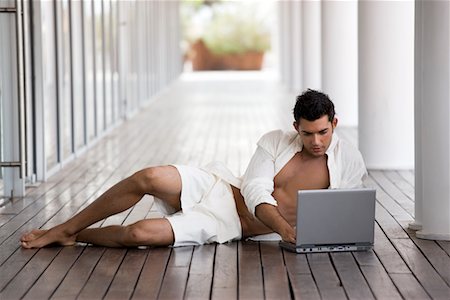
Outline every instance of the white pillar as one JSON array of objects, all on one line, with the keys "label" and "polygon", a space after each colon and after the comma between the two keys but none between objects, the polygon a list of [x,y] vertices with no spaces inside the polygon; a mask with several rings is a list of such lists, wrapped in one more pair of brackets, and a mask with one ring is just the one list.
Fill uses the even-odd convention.
[{"label": "white pillar", "polygon": [[279,26],[280,24],[279,33],[279,38],[280,60],[280,75],[281,81],[289,86],[290,79],[290,66],[291,56],[292,52],[290,51],[289,44],[290,37],[288,33],[289,25],[289,9],[290,3],[287,1],[280,1],[278,6],[279,10]]},{"label": "white pillar", "polygon": [[329,94],[335,104],[340,126],[357,126],[358,122],[358,102],[357,98],[358,94],[357,82],[358,72],[358,64],[357,10],[357,1],[323,1],[322,6],[322,88],[325,93]]},{"label": "white pillar", "polygon": [[303,66],[302,76],[303,80],[303,87],[306,88],[321,90],[322,86],[322,80],[321,67],[322,63],[321,40],[321,1],[302,1],[302,44],[303,54],[302,58]]},{"label": "white pillar", "polygon": [[422,100],[421,98],[422,92],[422,72],[419,71],[422,67],[422,11],[421,6],[416,3],[415,6],[415,21],[414,60],[414,79],[415,83],[414,88],[414,119],[415,135],[414,139],[415,145],[415,167],[414,171],[415,175],[415,183],[414,187],[415,193],[415,202],[414,200],[415,207],[414,222],[409,224],[409,228],[413,230],[422,230],[422,213],[423,209],[422,204],[423,202],[422,180],[422,164],[421,160],[422,152],[422,116],[421,118],[422,110],[421,104]]},{"label": "white pillar", "polygon": [[420,238],[438,240],[450,240],[450,118],[450,20],[450,1],[416,1],[416,34],[415,79],[416,88],[415,92],[416,114],[415,124],[416,144],[416,178],[415,182],[416,188],[416,223],[422,226],[422,230],[416,232],[416,236]]},{"label": "white pillar", "polygon": [[358,72],[359,94],[359,146],[368,168],[379,169],[412,169],[414,164],[414,135],[413,126],[414,102],[413,98],[414,84],[413,66],[414,60],[414,1],[364,1],[358,2],[358,24],[359,34],[358,53],[359,57]]},{"label": "white pillar", "polygon": [[304,88],[302,74],[303,65],[302,62],[302,50],[303,52],[302,43],[302,3],[299,1],[293,1],[291,5],[291,22],[292,30],[291,34],[292,46],[292,83],[291,90],[297,95],[301,93]]}]

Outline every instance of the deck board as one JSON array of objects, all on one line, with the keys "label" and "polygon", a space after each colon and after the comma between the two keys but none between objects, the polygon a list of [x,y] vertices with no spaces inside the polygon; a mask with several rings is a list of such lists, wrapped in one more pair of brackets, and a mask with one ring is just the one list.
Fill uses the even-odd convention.
[{"label": "deck board", "polygon": [[[287,130],[292,127],[291,107],[294,97],[275,82],[257,76],[238,75],[246,80],[230,79],[223,82],[210,80],[204,81],[192,75],[177,82],[131,119],[118,126],[79,157],[70,162],[44,183],[28,188],[26,197],[8,203],[0,209],[0,299],[242,299],[429,299],[450,299],[450,241],[420,241],[408,227],[414,216],[414,172],[410,170],[370,170],[366,185],[377,189],[375,244],[373,250],[365,252],[322,254],[295,254],[282,250],[276,243],[243,241],[217,245],[175,248],[149,248],[111,249],[82,244],[71,247],[52,247],[39,250],[22,250],[18,241],[22,233],[34,228],[48,228],[62,222],[91,203],[116,182],[145,167],[164,164],[181,164],[204,165],[213,160],[223,161],[237,175],[242,175],[261,135],[270,130],[281,128]],[[128,225],[144,218],[153,218],[162,216],[155,210],[152,196],[145,196],[136,206],[92,225],[98,227],[116,224]],[[357,128],[338,128],[338,135],[357,145]],[[215,77],[215,72],[205,76]]]},{"label": "deck board", "polygon": [[262,243],[261,246],[261,261],[263,270],[264,290],[264,294],[266,298],[271,299],[290,299],[290,289],[286,270],[283,261],[282,250],[281,252],[277,243]]},{"label": "deck board", "polygon": [[347,295],[351,299],[375,299],[369,287],[354,258],[350,252],[346,253],[331,253],[331,256],[334,268],[335,268],[345,290]]},{"label": "deck board", "polygon": [[225,243],[227,244],[216,245],[216,255],[215,259],[213,279],[212,290],[211,296],[216,299],[237,299],[238,293],[238,281],[237,250],[237,243]]},{"label": "deck board", "polygon": [[164,278],[166,271],[166,267],[168,263],[172,249],[168,248],[155,248],[148,251],[148,255],[145,261],[133,294],[131,299],[157,299],[161,288],[162,282]]},{"label": "deck board", "polygon": [[191,263],[186,289],[185,298],[188,299],[209,299],[211,294],[212,283],[214,272],[214,266],[216,249],[216,245],[212,244],[204,245],[199,247],[195,247]]},{"label": "deck board", "polygon": [[263,274],[260,256],[260,248],[258,243],[244,241],[238,244],[238,269],[239,285],[238,294],[241,299],[260,299],[264,298]]}]

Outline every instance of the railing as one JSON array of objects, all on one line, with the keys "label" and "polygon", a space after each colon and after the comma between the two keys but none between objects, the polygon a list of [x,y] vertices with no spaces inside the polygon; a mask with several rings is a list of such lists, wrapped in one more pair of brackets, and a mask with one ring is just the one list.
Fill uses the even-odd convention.
[{"label": "railing", "polygon": [[[13,2],[4,1],[0,3],[4,5],[14,3],[14,7],[0,7],[0,14],[14,14],[15,20],[15,29],[16,51],[15,55],[16,60],[16,78],[11,78],[9,82],[15,83],[17,90],[17,100],[12,92],[8,98],[3,98],[4,103],[0,103],[7,109],[4,112],[5,120],[4,124],[16,124],[18,129],[16,132],[15,126],[9,126],[3,129],[8,138],[9,144],[3,143],[2,147],[9,148],[4,151],[5,156],[9,158],[14,157],[19,158],[13,160],[0,162],[0,168],[18,168],[20,172],[4,172],[4,198],[10,198],[24,196],[24,185],[26,173],[26,141],[25,121],[24,72],[24,50],[23,27],[23,13],[21,0],[17,0]],[[3,47],[10,45],[9,41],[2,43]],[[1,201],[0,206],[4,205],[7,202]],[[9,76],[7,72],[4,72],[5,76]],[[13,104],[16,100],[17,106]],[[13,153],[14,150],[19,153]],[[11,54],[11,58],[15,56]]]}]

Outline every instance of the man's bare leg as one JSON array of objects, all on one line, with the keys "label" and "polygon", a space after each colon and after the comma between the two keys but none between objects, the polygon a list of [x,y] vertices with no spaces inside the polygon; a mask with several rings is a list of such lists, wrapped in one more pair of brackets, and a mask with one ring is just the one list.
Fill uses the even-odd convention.
[{"label": "man's bare leg", "polygon": [[142,220],[127,226],[114,225],[100,228],[90,228],[84,229],[78,233],[76,240],[79,242],[84,242],[102,246],[113,247],[127,247],[147,245],[158,246],[166,246],[174,244],[174,236],[171,225],[167,219],[161,218],[159,219],[150,219]]},{"label": "man's bare leg", "polygon": [[172,166],[163,166],[144,169],[121,181],[108,190],[87,207],[67,221],[48,230],[35,230],[22,236],[21,243],[24,248],[40,248],[52,243],[57,243],[63,245],[70,245],[76,242],[77,235],[80,231],[97,222],[112,215],[123,211],[133,206],[146,194],[152,195],[165,201],[177,210],[181,208],[180,198],[181,190],[181,178],[176,168]]}]

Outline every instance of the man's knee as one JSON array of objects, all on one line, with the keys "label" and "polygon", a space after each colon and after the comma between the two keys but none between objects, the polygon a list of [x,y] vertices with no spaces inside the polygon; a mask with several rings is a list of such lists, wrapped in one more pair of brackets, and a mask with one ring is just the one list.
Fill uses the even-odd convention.
[{"label": "man's knee", "polygon": [[[173,235],[170,225],[166,224],[167,220],[154,220],[151,225],[149,224],[144,224],[150,220],[146,220],[142,221],[139,221],[133,224],[129,225],[125,227],[125,234],[123,242],[124,246],[154,246],[169,245],[173,244]],[[168,225],[170,228],[166,228]]]},{"label": "man's knee", "polygon": [[146,232],[136,224],[132,224],[125,227],[125,234],[124,238],[123,243],[126,246],[134,246],[147,245],[148,243],[148,232]]},{"label": "man's knee", "polygon": [[151,167],[140,170],[131,176],[131,180],[136,184],[139,190],[143,193],[152,193],[155,187],[156,182],[158,181],[159,173],[159,168],[161,167]]}]

